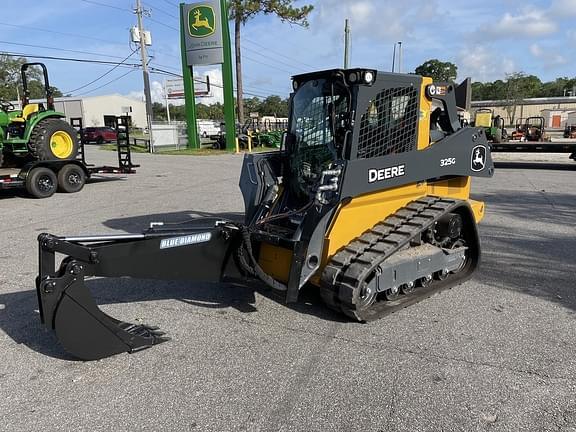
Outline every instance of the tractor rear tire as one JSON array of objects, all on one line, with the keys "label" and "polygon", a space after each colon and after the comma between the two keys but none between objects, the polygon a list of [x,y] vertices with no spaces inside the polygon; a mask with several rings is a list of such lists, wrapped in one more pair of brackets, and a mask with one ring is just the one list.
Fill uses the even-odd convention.
[{"label": "tractor rear tire", "polygon": [[31,170],[28,174],[26,180],[26,189],[29,194],[35,198],[47,198],[53,195],[57,189],[57,178],[55,173],[50,169],[43,167],[39,167]]},{"label": "tractor rear tire", "polygon": [[496,130],[493,135],[493,140],[491,140],[495,143],[501,143],[502,141],[503,136],[502,135],[502,130]]},{"label": "tractor rear tire", "polygon": [[74,160],[77,156],[79,146],[77,132],[73,127],[63,120],[55,118],[50,118],[39,121],[32,131],[28,145],[31,155],[39,160]]},{"label": "tractor rear tire", "polygon": [[58,191],[66,193],[75,193],[81,191],[85,184],[86,180],[86,174],[82,168],[74,164],[68,164],[63,167],[58,173]]}]

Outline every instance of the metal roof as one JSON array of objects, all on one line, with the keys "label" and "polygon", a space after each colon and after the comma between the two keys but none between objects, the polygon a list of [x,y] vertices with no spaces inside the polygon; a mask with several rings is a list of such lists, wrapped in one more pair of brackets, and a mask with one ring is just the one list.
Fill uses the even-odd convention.
[{"label": "metal roof", "polygon": [[[576,96],[571,96],[569,97],[558,97],[536,98],[529,98],[521,100],[518,104],[525,105],[531,105],[554,104],[564,104],[571,103],[576,104]],[[504,100],[484,100],[482,101],[472,101],[471,104],[472,107],[497,106],[505,106],[510,104],[510,101]]]}]

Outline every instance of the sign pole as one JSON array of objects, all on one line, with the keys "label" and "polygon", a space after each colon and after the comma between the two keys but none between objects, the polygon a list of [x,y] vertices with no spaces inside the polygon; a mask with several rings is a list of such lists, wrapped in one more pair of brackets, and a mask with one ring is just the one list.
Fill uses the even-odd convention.
[{"label": "sign pole", "polygon": [[180,5],[182,58],[186,105],[186,114],[188,125],[189,146],[193,143],[197,149],[200,145],[198,137],[195,116],[193,76],[192,66],[222,64],[222,69],[224,100],[224,110],[226,130],[226,149],[231,150],[235,149],[235,124],[230,33],[228,23],[228,0],[204,0],[196,3]]},{"label": "sign pole", "polygon": [[236,149],[235,138],[236,132],[233,87],[232,60],[230,34],[228,23],[228,4],[227,0],[220,0],[221,6],[223,39],[224,55],[224,61],[222,65],[222,70],[224,93],[224,107],[226,135],[226,149],[234,151]]},{"label": "sign pole", "polygon": [[186,33],[186,27],[188,24],[188,18],[185,14],[184,7],[184,3],[180,3],[181,43],[182,64],[185,100],[185,109],[187,126],[188,148],[200,149],[200,143],[198,138],[196,118],[195,99],[194,91],[192,66],[188,66],[187,54],[185,37]]}]

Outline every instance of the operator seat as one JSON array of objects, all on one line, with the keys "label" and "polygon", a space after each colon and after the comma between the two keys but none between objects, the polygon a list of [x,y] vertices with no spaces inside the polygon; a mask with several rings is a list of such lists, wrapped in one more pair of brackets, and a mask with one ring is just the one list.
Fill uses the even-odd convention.
[{"label": "operator seat", "polygon": [[28,117],[34,113],[38,112],[40,108],[38,104],[27,104],[23,109],[20,117],[15,117],[11,119],[12,122],[21,123],[25,123],[28,118]]}]

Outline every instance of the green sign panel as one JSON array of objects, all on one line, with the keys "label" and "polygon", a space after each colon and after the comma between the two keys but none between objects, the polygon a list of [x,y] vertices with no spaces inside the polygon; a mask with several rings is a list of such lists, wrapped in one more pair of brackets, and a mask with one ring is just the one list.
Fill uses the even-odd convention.
[{"label": "green sign panel", "polygon": [[215,13],[213,8],[208,5],[199,5],[189,10],[188,17],[188,30],[191,37],[201,38],[212,35],[215,31],[216,25]]},{"label": "green sign panel", "polygon": [[191,66],[198,65],[222,64],[224,62],[223,45],[222,12],[219,1],[211,0],[204,0],[204,1],[192,4],[184,5],[184,11],[185,43],[187,55],[187,64]]}]

